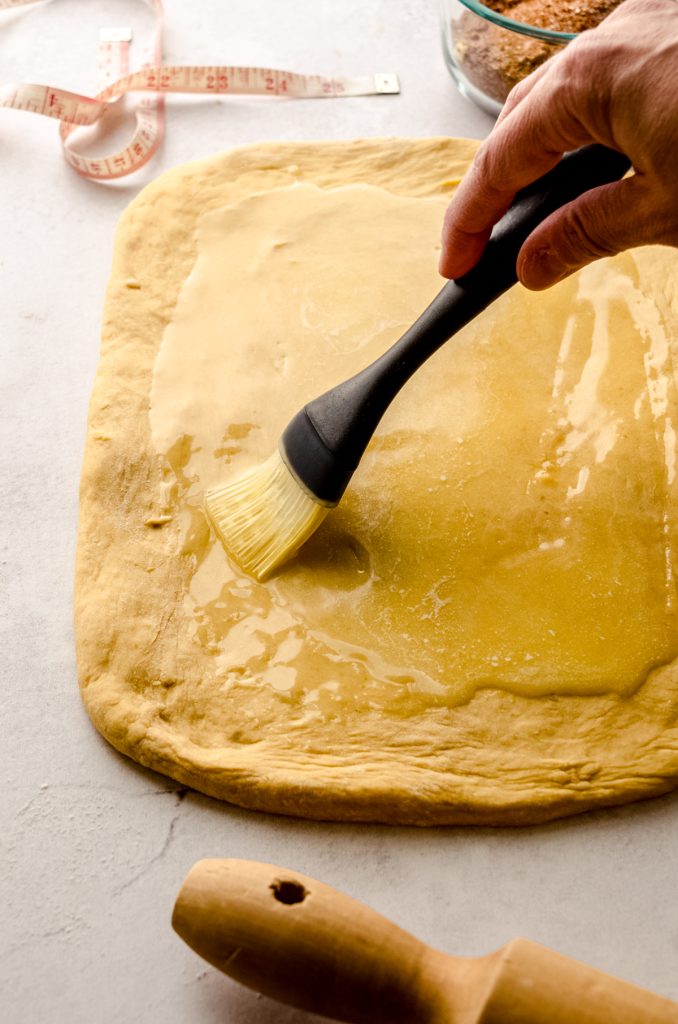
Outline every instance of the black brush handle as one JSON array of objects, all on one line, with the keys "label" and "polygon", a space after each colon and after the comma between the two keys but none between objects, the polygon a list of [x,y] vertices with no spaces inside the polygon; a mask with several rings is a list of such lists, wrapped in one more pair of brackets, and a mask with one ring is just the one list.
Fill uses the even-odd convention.
[{"label": "black brush handle", "polygon": [[551,171],[518,193],[504,217],[496,224],[479,263],[463,277],[447,283],[414,324],[389,350],[361,372],[309,403],[291,422],[281,438],[281,448],[288,464],[302,484],[323,504],[337,504],[387,407],[409,378],[441,345],[517,282],[516,263],[520,247],[533,230],[551,213],[593,188],[619,180],[631,168],[627,156],[600,145],[591,145],[564,156]]}]

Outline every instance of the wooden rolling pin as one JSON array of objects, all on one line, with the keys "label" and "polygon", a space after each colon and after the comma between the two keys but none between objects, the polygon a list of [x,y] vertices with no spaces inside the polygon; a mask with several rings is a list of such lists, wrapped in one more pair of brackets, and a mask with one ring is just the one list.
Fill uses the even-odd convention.
[{"label": "wooden rolling pin", "polygon": [[523,939],[514,939],[497,952],[481,958],[456,958],[432,949],[358,901],[295,871],[251,861],[214,859],[197,862],[188,875],[176,900],[172,923],[179,935],[201,956],[234,979],[277,1000],[336,1020],[363,1024],[678,1024],[678,1005]]}]

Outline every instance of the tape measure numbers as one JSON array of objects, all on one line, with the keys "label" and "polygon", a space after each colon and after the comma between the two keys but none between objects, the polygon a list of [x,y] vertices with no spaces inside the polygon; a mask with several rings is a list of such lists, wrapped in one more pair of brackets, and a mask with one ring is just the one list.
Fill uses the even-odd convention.
[{"label": "tape measure numbers", "polygon": [[[331,77],[301,74],[278,69],[230,66],[166,66],[162,64],[164,10],[162,0],[144,0],[155,12],[155,28],[144,51],[141,69],[129,73],[129,50],[132,38],[131,30],[125,27],[104,28],[100,34],[97,66],[99,78],[98,92],[92,97],[45,85],[31,84],[12,84],[0,87],[0,106],[38,114],[59,120],[64,157],[80,175],[96,180],[108,180],[121,177],[140,169],[155,153],[163,138],[165,95],[171,93],[217,95],[254,95],[294,99],[351,97],[399,93],[399,80],[393,73],[348,77]],[[128,93],[146,93],[136,103],[136,125],[132,139],[123,149],[106,157],[90,158],[78,153],[70,137],[77,127],[94,125],[112,104]],[[36,3],[43,0],[0,0],[0,10]]]}]

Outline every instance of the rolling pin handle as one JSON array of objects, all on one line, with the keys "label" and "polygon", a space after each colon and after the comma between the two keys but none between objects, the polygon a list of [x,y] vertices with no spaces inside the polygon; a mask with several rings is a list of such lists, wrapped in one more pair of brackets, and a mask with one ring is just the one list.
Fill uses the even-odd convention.
[{"label": "rolling pin handle", "polygon": [[204,860],[197,863],[186,878],[176,902],[172,922],[174,929],[197,953],[235,980],[281,1002],[351,1024],[437,1024],[454,1019],[434,1013],[438,995],[431,988],[427,971],[428,947],[365,905],[317,881],[277,866],[237,860]]},{"label": "rolling pin handle", "polygon": [[527,940],[517,938],[495,953],[478,959],[451,957],[432,949],[368,907],[314,879],[272,865],[236,860],[206,860],[198,862],[187,876],[176,901],[172,923],[176,931],[199,955],[242,984],[282,1002],[350,1024],[678,1024],[678,1005]]}]

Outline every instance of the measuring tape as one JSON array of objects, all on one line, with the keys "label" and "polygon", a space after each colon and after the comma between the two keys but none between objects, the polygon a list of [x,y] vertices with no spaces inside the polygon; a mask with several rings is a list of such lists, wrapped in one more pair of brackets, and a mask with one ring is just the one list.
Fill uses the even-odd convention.
[{"label": "measuring tape", "polygon": [[[43,85],[21,83],[0,87],[0,107],[8,107],[58,119],[64,156],[74,170],[85,177],[100,181],[120,178],[141,168],[156,153],[164,134],[166,93],[221,95],[256,95],[294,99],[311,98],[349,97],[400,93],[396,74],[376,74],[353,77],[326,77],[265,68],[226,66],[166,66],[162,65],[164,12],[162,0],[144,0],[156,14],[154,31],[144,50],[141,68],[129,74],[129,49],[133,33],[128,28],[111,28],[100,31],[98,58],[99,90],[93,97]],[[106,157],[92,158],[78,154],[71,137],[76,128],[95,125],[114,103],[128,93],[147,93],[136,104],[136,125],[132,139],[123,149]],[[44,0],[0,0],[0,11],[36,3]]]}]

